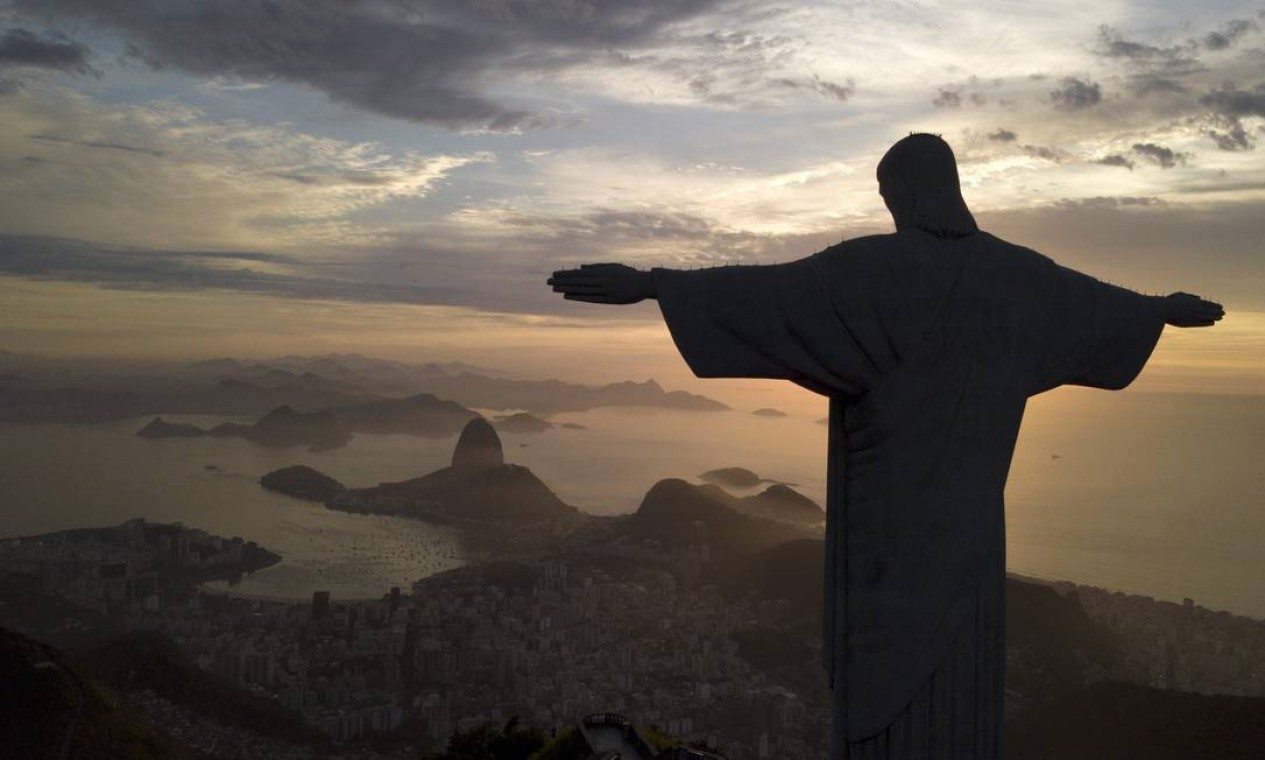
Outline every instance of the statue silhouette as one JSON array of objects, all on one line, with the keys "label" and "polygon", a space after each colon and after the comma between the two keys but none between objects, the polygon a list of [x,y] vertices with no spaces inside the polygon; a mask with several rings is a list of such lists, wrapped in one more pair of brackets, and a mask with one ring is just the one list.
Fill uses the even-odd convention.
[{"label": "statue silhouette", "polygon": [[619,264],[593,264],[554,273],[547,283],[570,300],[622,305],[656,297],[677,347],[697,377],[783,378],[830,398],[822,661],[834,696],[830,758],[999,758],[1004,700],[1004,486],[1027,398],[1064,384],[1120,390],[1137,377],[1165,326],[1210,326],[1223,317],[1221,305],[1182,292],[1152,297],[1104,283],[978,229],[962,197],[953,150],[935,134],[912,134],[893,145],[877,166],[878,188],[895,222],[896,232],[849,240],[795,262],[772,265],[641,271]]}]

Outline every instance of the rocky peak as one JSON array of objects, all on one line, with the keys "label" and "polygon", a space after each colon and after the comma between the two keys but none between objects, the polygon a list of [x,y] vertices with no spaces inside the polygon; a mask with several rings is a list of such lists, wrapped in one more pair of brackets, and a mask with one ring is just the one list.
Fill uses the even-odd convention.
[{"label": "rocky peak", "polygon": [[466,424],[460,435],[453,454],[452,464],[453,468],[468,467],[489,468],[498,467],[504,464],[503,450],[499,437],[490,423],[482,417],[477,417]]}]

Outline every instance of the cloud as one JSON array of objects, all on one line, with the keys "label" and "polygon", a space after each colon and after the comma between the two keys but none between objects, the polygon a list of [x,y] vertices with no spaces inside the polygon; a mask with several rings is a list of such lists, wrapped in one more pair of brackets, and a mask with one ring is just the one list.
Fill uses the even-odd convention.
[{"label": "cloud", "polygon": [[118,143],[89,140],[80,140],[48,134],[30,134],[28,139],[46,142],[65,143],[85,147],[118,150],[145,154],[155,157],[162,157],[166,154],[161,151]]},{"label": "cloud", "polygon": [[822,80],[819,76],[815,75],[809,79],[795,79],[782,77],[771,80],[774,84],[794,90],[806,89],[840,102],[847,102],[856,92],[856,83],[850,79],[841,85],[836,83]]},{"label": "cloud", "polygon": [[40,36],[24,28],[9,28],[0,39],[0,67],[34,67],[84,75],[99,73],[88,64],[89,49],[83,45],[57,32],[47,32]]},{"label": "cloud", "polygon": [[1225,82],[1221,88],[1211,90],[1199,98],[1199,104],[1211,110],[1210,124],[1201,130],[1213,140],[1218,149],[1225,151],[1242,151],[1251,150],[1255,147],[1241,118],[1265,116],[1265,82],[1257,84],[1254,89],[1239,89],[1233,82]]},{"label": "cloud", "polygon": [[988,134],[987,136],[989,140],[1001,142],[1012,142],[1017,139],[1017,135],[1015,132],[1000,128],[995,131]]},{"label": "cloud", "polygon": [[1094,163],[1102,165],[1121,167],[1126,168],[1132,171],[1135,165],[1133,161],[1122,155],[1118,154],[1112,154],[1096,160]]},{"label": "cloud", "polygon": [[931,103],[937,108],[958,108],[967,103],[975,107],[981,107],[987,104],[989,98],[975,90],[983,85],[979,77],[972,76],[967,84],[953,84],[943,86],[937,89],[937,94]]},{"label": "cloud", "polygon": [[1062,162],[1066,156],[1062,151],[1050,147],[1024,144],[1020,146],[1025,154],[1032,157],[1057,163]]},{"label": "cloud", "polygon": [[1102,57],[1120,59],[1153,70],[1157,69],[1173,73],[1189,73],[1203,68],[1196,57],[1192,56],[1189,47],[1177,46],[1163,47],[1126,40],[1114,29],[1106,25],[1100,26],[1096,52]]},{"label": "cloud", "polygon": [[235,120],[212,120],[199,110],[168,103],[134,106],[108,106],[58,88],[28,87],[22,94],[0,99],[0,164],[5,165],[6,182],[0,185],[0,229],[17,234],[72,236],[112,244],[167,248],[296,248],[370,241],[381,235],[381,226],[362,217],[387,203],[424,199],[456,169],[493,160],[491,153],[470,153],[462,155],[390,152],[371,142],[353,142],[316,136],[287,125],[264,125]]},{"label": "cloud", "polygon": [[1242,123],[1237,119],[1225,119],[1224,132],[1214,128],[1206,128],[1206,134],[1212,138],[1218,149],[1225,151],[1244,151],[1254,149],[1255,145]]},{"label": "cloud", "polygon": [[387,0],[300,0],[281,2],[224,4],[215,0],[191,0],[181,3],[135,3],[124,0],[15,0],[13,7],[29,17],[47,17],[75,24],[86,22],[112,29],[124,36],[131,55],[155,66],[176,68],[195,75],[246,81],[282,81],[314,88],[336,102],[388,116],[450,128],[504,132],[548,127],[560,121],[552,112],[491,91],[505,92],[504,83],[522,76],[542,75],[603,59],[613,50],[643,46],[671,25],[698,15],[716,4],[715,0],[684,3],[655,0],[626,3],[621,0],[488,0],[433,0],[420,7]]},{"label": "cloud", "polygon": [[1226,82],[1221,88],[1212,90],[1200,97],[1199,102],[1217,113],[1237,117],[1252,115],[1265,117],[1265,82],[1256,85],[1254,89],[1249,90],[1239,89],[1233,82]]},{"label": "cloud", "polygon": [[253,252],[200,252],[114,247],[55,237],[0,235],[0,273],[34,279],[88,282],[112,289],[174,291],[229,290],[297,298],[431,304],[455,304],[467,299],[461,298],[463,289],[409,282],[400,277],[394,282],[356,280],[317,276],[300,269],[300,273],[269,272],[255,265],[263,264],[302,265],[296,258]]},{"label": "cloud", "polygon": [[1260,27],[1255,21],[1248,19],[1237,19],[1229,22],[1219,31],[1208,32],[1200,40],[1201,45],[1210,50],[1218,51],[1227,49],[1237,43],[1243,37],[1252,31],[1259,31]]},{"label": "cloud", "polygon": [[960,108],[962,104],[962,93],[960,89],[952,88],[941,88],[932,102],[936,108]]},{"label": "cloud", "polygon": [[1101,88],[1097,83],[1073,77],[1065,77],[1062,81],[1061,86],[1049,93],[1051,100],[1056,108],[1072,111],[1086,109],[1097,105],[1102,101]]},{"label": "cloud", "polygon": [[1143,207],[1166,206],[1166,202],[1159,198],[1151,196],[1096,196],[1084,198],[1067,198],[1058,200],[1054,203],[1054,207],[1069,209],[1115,209],[1133,207]]},{"label": "cloud", "polygon": [[1190,154],[1176,152],[1166,147],[1153,143],[1136,143],[1131,147],[1134,153],[1158,165],[1163,169],[1169,169],[1185,163]]}]

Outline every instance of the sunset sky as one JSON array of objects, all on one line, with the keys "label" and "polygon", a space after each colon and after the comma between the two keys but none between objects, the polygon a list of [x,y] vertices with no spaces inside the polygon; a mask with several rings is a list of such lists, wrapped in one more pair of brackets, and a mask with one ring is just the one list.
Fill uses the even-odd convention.
[{"label": "sunset sky", "polygon": [[564,302],[543,284],[550,271],[586,261],[624,261],[643,267],[786,262],[843,239],[892,229],[873,175],[883,150],[910,131],[940,132],[957,151],[965,197],[983,228],[1101,278],[1154,294],[1183,289],[1224,303],[1229,316],[1212,330],[1167,335],[1139,385],[1146,389],[1265,393],[1265,11],[1253,4],[1058,0],[1036,3],[516,0],[221,2],[210,0],[0,0],[0,348],[24,353],[195,358],[351,351],[414,360],[466,360],[537,376],[600,380],[659,378],[679,387],[690,379],[651,303],[622,309]]}]

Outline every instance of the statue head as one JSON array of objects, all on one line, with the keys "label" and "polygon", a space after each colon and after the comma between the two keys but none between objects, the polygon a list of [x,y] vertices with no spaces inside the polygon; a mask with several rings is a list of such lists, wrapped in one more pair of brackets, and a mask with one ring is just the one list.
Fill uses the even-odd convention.
[{"label": "statue head", "polygon": [[949,145],[937,135],[925,133],[912,133],[894,144],[885,154],[878,165],[877,171],[880,193],[893,217],[897,229],[917,228],[941,237],[958,237],[975,233],[978,228],[961,195],[955,157]]}]

